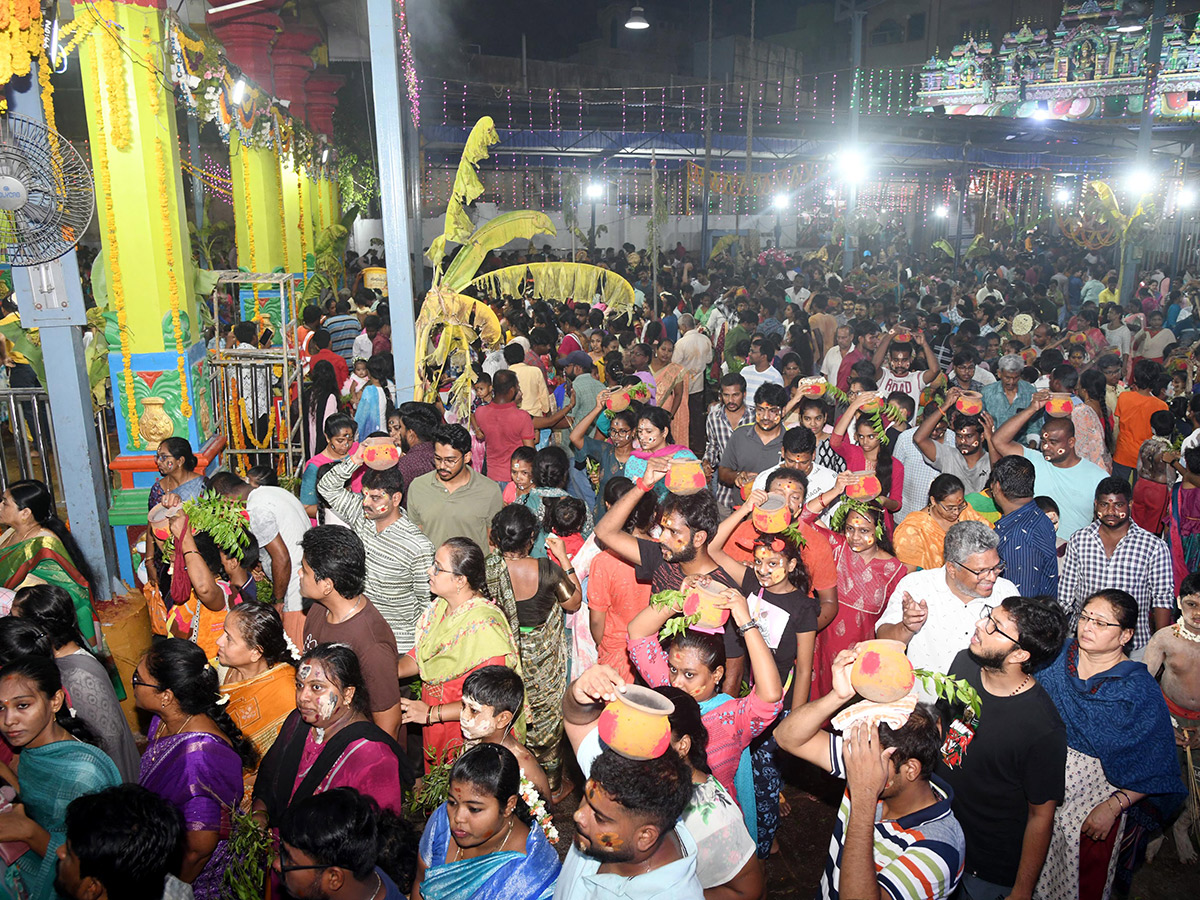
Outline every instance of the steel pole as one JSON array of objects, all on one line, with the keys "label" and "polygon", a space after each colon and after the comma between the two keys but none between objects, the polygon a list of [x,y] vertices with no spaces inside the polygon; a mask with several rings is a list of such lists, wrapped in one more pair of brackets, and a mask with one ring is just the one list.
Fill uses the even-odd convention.
[{"label": "steel pole", "polygon": [[[866,14],[865,10],[855,8],[851,13],[851,23],[852,77],[850,101],[850,146],[857,149],[859,137],[859,86],[862,61],[862,35]],[[845,217],[844,242],[842,265],[843,276],[849,273],[852,266],[852,258],[857,258],[857,234],[849,227],[857,205],[857,182],[851,181],[848,186]]]}]

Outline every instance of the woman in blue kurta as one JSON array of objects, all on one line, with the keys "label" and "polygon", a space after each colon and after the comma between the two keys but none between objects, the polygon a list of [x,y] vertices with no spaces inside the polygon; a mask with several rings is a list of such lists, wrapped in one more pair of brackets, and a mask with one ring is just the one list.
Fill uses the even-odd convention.
[{"label": "woman in blue kurta", "polygon": [[[557,854],[538,824],[529,820],[529,814],[520,795],[520,767],[514,755],[499,743],[483,743],[461,755],[450,772],[448,800],[432,814],[420,842],[419,863],[411,900],[546,900],[552,896],[561,865]],[[468,813],[467,803],[477,810]]]}]

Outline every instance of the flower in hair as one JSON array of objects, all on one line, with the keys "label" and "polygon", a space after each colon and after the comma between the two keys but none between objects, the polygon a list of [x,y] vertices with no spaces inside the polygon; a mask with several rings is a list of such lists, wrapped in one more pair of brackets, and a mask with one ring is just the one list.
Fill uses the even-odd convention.
[{"label": "flower in hair", "polygon": [[285,633],[284,634],[284,639],[291,658],[297,662],[301,661],[302,655],[290,636]]},{"label": "flower in hair", "polygon": [[217,706],[224,706],[228,703],[229,699],[229,694],[223,694],[215,701]]},{"label": "flower in hair", "polygon": [[548,841],[552,844],[558,844],[559,834],[547,809],[544,801],[535,787],[522,770],[519,785],[519,794],[522,800],[543,831]]},{"label": "flower in hair", "polygon": [[69,716],[73,719],[76,718],[76,710],[72,707],[68,707]]}]

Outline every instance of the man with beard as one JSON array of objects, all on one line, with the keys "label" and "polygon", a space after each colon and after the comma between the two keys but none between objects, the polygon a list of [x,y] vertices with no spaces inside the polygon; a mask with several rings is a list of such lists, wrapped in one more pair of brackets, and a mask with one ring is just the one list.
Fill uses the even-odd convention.
[{"label": "man with beard", "polygon": [[[876,368],[875,377],[880,393],[884,395],[897,391],[903,392],[913,400],[914,410],[919,407],[923,389],[941,376],[936,357],[923,330],[914,335],[905,328],[892,328],[884,334],[871,360]],[[914,371],[912,367],[914,359],[914,343],[921,348],[926,367],[923,371]]]},{"label": "man with beard", "polygon": [[821,727],[856,695],[849,674],[857,657],[854,648],[842,651],[832,664],[832,692],[795,710],[775,728],[779,747],[848,782],[840,806],[822,876],[820,896],[823,900],[886,898],[893,900],[941,900],[950,896],[958,883],[964,852],[964,834],[952,810],[954,793],[935,772],[941,740],[936,713],[929,706],[919,703],[902,726],[855,724],[843,734],[832,734]]},{"label": "man with beard", "polygon": [[998,538],[989,526],[981,522],[963,521],[953,525],[947,530],[943,545],[945,561],[943,567],[910,573],[899,581],[877,625],[877,636],[882,639],[898,640],[906,645],[908,657],[915,667],[945,673],[959,650],[966,647],[985,606],[1017,595],[1016,585],[1001,576],[1005,568],[998,552]]},{"label": "man with beard", "polygon": [[573,817],[577,835],[566,856],[554,893],[555,900],[604,900],[618,896],[632,900],[662,900],[702,900],[704,892],[697,874],[698,847],[693,837],[679,821],[693,793],[691,771],[671,745],[656,759],[630,759],[603,745],[596,737],[595,721],[606,703],[616,699],[620,678],[593,677],[601,672],[617,675],[607,667],[595,667],[568,686],[563,702],[564,720],[586,782],[581,802]]},{"label": "man with beard", "polygon": [[403,403],[398,411],[399,426],[396,430],[400,448],[403,454],[396,466],[402,476],[404,485],[410,485],[419,477],[433,471],[433,448],[431,440],[434,431],[440,422],[440,418],[432,405],[419,402],[411,401]]},{"label": "man with beard", "polygon": [[1087,498],[1093,496],[1096,485],[1109,475],[1104,469],[1092,462],[1081,458],[1076,451],[1075,426],[1070,418],[1047,418],[1042,425],[1040,452],[1029,451],[1019,443],[1018,437],[1032,418],[1042,411],[1050,397],[1050,391],[1037,391],[1029,407],[1017,413],[994,432],[989,448],[993,465],[1002,457],[1012,455],[1025,457],[1035,466],[1035,494],[1053,497],[1059,503],[1060,515],[1057,534],[1060,539],[1068,540],[1079,530],[1087,526],[1092,519],[1093,505]]},{"label": "man with beard", "polygon": [[967,839],[963,891],[968,900],[992,900],[999,897],[1030,899],[1042,869],[1052,832],[1055,809],[1065,796],[1066,730],[1052,699],[1031,673],[1057,656],[1066,633],[1066,619],[1060,608],[1033,598],[1010,597],[996,607],[984,606],[968,648],[957,655],[947,674],[967,681],[980,697],[981,709],[978,718],[968,709],[947,731],[938,773],[954,790],[952,807]]},{"label": "man with beard", "polygon": [[1129,648],[1131,658],[1139,660],[1153,633],[1172,624],[1175,595],[1170,545],[1133,522],[1130,513],[1132,490],[1128,482],[1113,475],[1102,480],[1095,488],[1094,501],[1095,521],[1078,531],[1067,543],[1059,586],[1059,601],[1068,613],[1075,614],[1081,609],[1085,599],[1104,589],[1118,589],[1128,592],[1138,604],[1139,614],[1133,641]]},{"label": "man with beard", "polygon": [[363,476],[361,496],[346,488],[347,481],[362,464],[364,448],[360,443],[355,452],[332,466],[319,481],[318,490],[336,514],[352,529],[362,542],[366,552],[366,579],[364,592],[376,606],[393,631],[400,652],[406,652],[414,645],[416,621],[431,598],[428,580],[428,568],[433,562],[435,547],[420,529],[405,513],[402,503],[403,481],[398,467],[379,470],[367,468]]},{"label": "man with beard", "polygon": [[[991,432],[991,424],[987,415],[968,415],[952,410],[963,393],[961,389],[951,388],[946,393],[946,397],[935,416],[925,416],[912,441],[930,465],[942,473],[954,475],[963,483],[968,494],[982,491],[986,488],[992,467],[985,443]],[[955,438],[953,443],[945,442],[939,443],[932,437],[938,421],[949,416],[950,426]]]},{"label": "man with beard", "polygon": [[488,547],[488,532],[491,519],[503,506],[501,490],[495,481],[474,471],[470,466],[471,440],[466,428],[458,424],[437,426],[432,439],[434,471],[418,478],[408,488],[408,512],[413,521],[437,548],[450,537],[463,536],[475,541],[482,549]]},{"label": "man with beard", "polygon": [[[651,595],[668,590],[679,590],[685,576],[704,575],[723,586],[737,590],[740,586],[719,567],[708,552],[708,544],[716,532],[720,522],[716,501],[710,492],[703,491],[690,495],[667,494],[661,506],[659,525],[660,531],[656,540],[646,540],[625,532],[622,528],[641,500],[666,474],[668,459],[660,457],[648,460],[645,474],[637,480],[634,488],[622,496],[596,525],[595,536],[599,544],[634,566],[636,581],[651,584]],[[724,685],[741,685],[744,662],[744,649],[730,618],[723,633],[727,660]]]},{"label": "man with beard", "polygon": [[723,376],[720,381],[721,402],[708,413],[706,424],[706,444],[704,457],[705,473],[709,479],[722,516],[727,516],[735,503],[735,494],[733,489],[712,478],[719,465],[725,449],[735,429],[754,421],[753,412],[745,405],[746,382],[742,375],[733,372]]}]

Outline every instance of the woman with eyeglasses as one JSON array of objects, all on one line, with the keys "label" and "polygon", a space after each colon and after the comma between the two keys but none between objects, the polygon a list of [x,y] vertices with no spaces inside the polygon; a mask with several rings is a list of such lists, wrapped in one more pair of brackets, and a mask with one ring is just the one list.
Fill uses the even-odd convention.
[{"label": "woman with eyeglasses", "polygon": [[[416,645],[398,660],[399,679],[421,678],[421,699],[402,699],[402,722],[421,723],[426,767],[445,762],[462,744],[460,720],[463,681],[476,669],[489,665],[503,665],[520,672],[519,657],[508,618],[488,594],[485,555],[478,545],[467,537],[452,537],[438,548],[428,572],[434,601],[418,621]],[[518,735],[524,737],[523,722]]]},{"label": "woman with eyeglasses", "polygon": [[1131,660],[1126,653],[1140,614],[1135,598],[1123,590],[1106,589],[1089,596],[1080,612],[1074,638],[1067,641],[1057,659],[1038,674],[1038,680],[1053,699],[1067,731],[1066,795],[1056,811],[1050,846],[1034,896],[1045,900],[1094,900],[1108,897],[1115,879],[1127,891],[1132,872],[1113,859],[1123,845],[1148,840],[1149,833],[1168,821],[1185,797],[1170,715],[1157,682],[1142,663]]},{"label": "woman with eyeglasses", "polygon": [[966,503],[964,483],[955,475],[944,473],[934,478],[929,491],[929,502],[926,508],[909,514],[896,528],[893,537],[896,559],[917,569],[936,569],[944,564],[943,546],[946,531],[958,521],[978,521],[992,527],[988,521]]},{"label": "woman with eyeglasses", "polygon": [[155,644],[137,665],[131,680],[136,707],[152,714],[146,749],[142,757],[139,783],[174,804],[182,812],[187,829],[179,878],[192,885],[196,900],[216,900],[230,852],[227,839],[228,811],[239,806],[243,795],[242,769],[253,767],[258,761],[257,751],[225,711],[219,691],[218,676],[198,645],[184,639],[172,638]]},{"label": "woman with eyeglasses", "polygon": [[[598,462],[598,478],[596,486],[597,501],[594,512],[597,520],[604,512],[602,501],[608,481],[614,477],[623,475],[626,464],[633,454],[638,415],[636,409],[632,406],[615,413],[607,413],[607,402],[613,394],[613,390],[603,390],[597,397],[595,407],[575,425],[570,434],[571,445],[576,449],[576,460],[589,458]],[[608,440],[604,441],[593,436],[596,428],[604,429],[601,420],[607,425]]]}]

